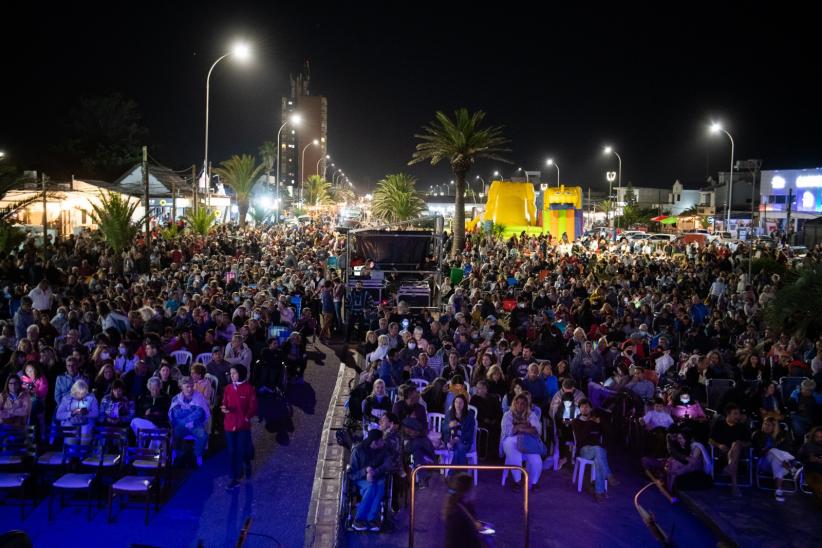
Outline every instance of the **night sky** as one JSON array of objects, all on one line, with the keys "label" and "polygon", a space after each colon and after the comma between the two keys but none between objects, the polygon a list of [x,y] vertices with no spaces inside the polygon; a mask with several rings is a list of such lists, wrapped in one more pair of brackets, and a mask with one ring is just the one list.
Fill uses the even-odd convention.
[{"label": "night sky", "polygon": [[706,125],[711,118],[721,119],[737,141],[737,158],[763,158],[764,169],[817,167],[822,164],[822,113],[818,83],[820,47],[811,12],[744,11],[694,3],[656,4],[655,11],[590,8],[571,12],[543,2],[507,9],[468,4],[457,12],[443,7],[447,3],[348,3],[349,9],[305,3],[222,3],[218,6],[178,3],[173,6],[148,2],[110,3],[101,6],[70,8],[33,3],[33,8],[5,7],[1,34],[5,62],[0,102],[0,148],[27,170],[49,168],[48,147],[59,138],[58,123],[81,97],[119,92],[139,102],[150,137],[151,155],[176,170],[202,161],[205,76],[209,66],[239,36],[254,42],[255,61],[247,66],[223,60],[212,77],[210,156],[216,162],[236,153],[255,153],[261,141],[275,138],[281,96],[288,91],[288,77],[310,59],[313,92],[329,98],[329,151],[362,191],[386,174],[407,170],[419,178],[422,189],[451,179],[448,167],[406,166],[416,145],[413,136],[440,109],[450,111],[461,106],[485,110],[490,124],[502,125],[511,141],[510,166],[483,162],[473,173],[486,177],[495,169],[542,169],[552,183],[556,174],[543,166],[549,155],[560,163],[564,183],[605,188],[604,171],[617,167],[600,153],[603,144],[613,144],[623,157],[623,183],[667,188],[677,177],[693,187],[727,166],[730,151],[727,139],[707,136]]}]

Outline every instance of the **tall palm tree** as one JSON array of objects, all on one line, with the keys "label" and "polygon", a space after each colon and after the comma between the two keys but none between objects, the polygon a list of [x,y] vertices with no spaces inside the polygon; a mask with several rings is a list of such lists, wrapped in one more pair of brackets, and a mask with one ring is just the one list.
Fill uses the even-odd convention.
[{"label": "tall palm tree", "polygon": [[373,194],[371,209],[373,217],[388,222],[399,222],[417,218],[425,210],[426,206],[421,194],[416,190],[416,180],[408,174],[390,174],[377,183],[377,187]]},{"label": "tall palm tree", "polygon": [[305,205],[312,206],[326,205],[332,203],[330,192],[331,186],[329,182],[319,175],[310,175],[304,184],[303,191],[303,199]]},{"label": "tall palm tree", "polygon": [[270,175],[276,161],[277,149],[277,144],[273,141],[266,141],[258,148],[258,153],[261,162],[265,167],[264,169],[266,174]]},{"label": "tall palm tree", "polygon": [[221,178],[224,184],[232,188],[235,192],[239,213],[239,222],[241,227],[245,226],[247,213],[249,208],[249,199],[253,187],[265,167],[265,164],[257,164],[255,158],[250,155],[235,155],[221,163],[221,167],[214,170]]},{"label": "tall palm tree", "polygon": [[454,256],[462,251],[465,235],[465,222],[464,197],[467,173],[478,159],[489,159],[511,163],[499,155],[511,150],[505,147],[510,143],[502,134],[502,127],[481,127],[485,114],[482,110],[471,114],[465,107],[455,111],[453,120],[440,110],[436,113],[434,122],[423,128],[426,133],[414,135],[420,141],[408,165],[428,160],[433,166],[445,159],[449,162],[456,180],[454,231],[451,255]]},{"label": "tall palm tree", "polygon": [[98,229],[111,249],[118,255],[128,246],[132,244],[134,239],[140,231],[141,221],[134,222],[133,217],[140,204],[139,200],[132,201],[130,197],[124,196],[118,193],[99,191],[99,204],[90,203],[92,209],[91,216],[92,220],[98,225]]},{"label": "tall palm tree", "polygon": [[329,195],[333,203],[349,203],[355,201],[356,197],[355,193],[349,187],[341,185],[333,186],[329,189]]}]

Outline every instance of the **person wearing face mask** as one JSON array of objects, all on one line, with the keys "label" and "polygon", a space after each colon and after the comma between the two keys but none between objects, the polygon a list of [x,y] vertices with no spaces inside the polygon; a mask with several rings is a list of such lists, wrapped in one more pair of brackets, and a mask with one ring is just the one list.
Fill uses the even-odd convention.
[{"label": "person wearing face mask", "polygon": [[417,341],[413,338],[409,338],[405,346],[401,351],[399,355],[399,358],[405,366],[409,366],[410,367],[417,358],[422,351],[418,348]]}]

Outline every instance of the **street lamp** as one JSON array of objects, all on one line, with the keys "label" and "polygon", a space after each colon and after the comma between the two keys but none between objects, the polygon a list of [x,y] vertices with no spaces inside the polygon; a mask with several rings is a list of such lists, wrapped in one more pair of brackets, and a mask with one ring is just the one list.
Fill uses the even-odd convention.
[{"label": "street lamp", "polygon": [[[493,176],[496,178],[499,178],[500,176],[500,172],[498,171],[494,171]],[[496,179],[498,180],[500,179]]]},{"label": "street lamp", "polygon": [[[608,199],[611,203],[611,206],[606,213],[606,223],[611,229],[611,218],[610,213],[614,208],[614,201],[611,194],[612,192],[612,184],[618,175],[614,172],[610,171],[606,173],[606,178],[609,183],[609,194]],[[614,233],[614,240],[615,238],[616,235]]]},{"label": "street lamp", "polygon": [[[280,175],[281,165],[280,161],[281,149],[280,140],[282,131],[288,123],[297,128],[301,122],[301,117],[299,113],[292,113],[289,117],[280,127],[277,133],[277,171],[275,176],[276,194],[276,200],[280,202]],[[279,212],[278,214],[277,220],[279,223]]]},{"label": "street lamp", "polygon": [[551,158],[549,158],[546,163],[549,166],[555,166],[557,170],[557,187],[561,186],[560,185],[560,169],[558,163],[557,163]]},{"label": "street lamp", "polygon": [[203,167],[204,173],[204,178],[207,182],[207,188],[210,187],[210,181],[207,180],[208,176],[208,155],[209,133],[209,114],[210,92],[210,79],[212,72],[218,63],[227,57],[233,55],[238,61],[246,61],[250,56],[250,48],[247,43],[239,42],[233,46],[231,50],[220,57],[213,63],[208,72],[206,82],[206,96],[205,119],[205,134],[204,157]]},{"label": "street lamp", "polygon": [[317,147],[320,143],[318,139],[314,139],[313,141],[305,146],[302,151],[301,168],[300,174],[301,178],[300,199],[301,204],[303,200],[303,191],[305,175],[304,165],[305,159],[305,153],[308,148],[313,145]]},{"label": "street lamp", "polygon": [[730,218],[731,212],[733,176],[734,158],[734,152],[735,144],[731,134],[722,127],[720,123],[716,122],[713,122],[710,127],[711,134],[719,134],[720,132],[725,133],[730,140],[731,144],[731,156],[727,197],[728,195],[727,204],[726,225],[725,230],[730,230]]},{"label": "street lamp", "polygon": [[[316,168],[316,173],[319,177],[319,167],[320,163],[325,161],[327,165],[327,160],[330,160],[330,155],[324,155],[326,156],[320,158],[317,163]],[[325,172],[325,168],[324,166],[324,170]]]},{"label": "street lamp", "polygon": [[486,184],[484,180],[480,175],[476,175],[476,179],[480,181],[482,184],[483,185],[481,191],[483,191],[479,194],[481,194],[484,192]]},{"label": "street lamp", "polygon": [[526,171],[521,167],[519,167],[517,171],[520,172],[525,172],[526,182],[530,182],[529,179],[529,173]]},{"label": "street lamp", "polygon": [[[621,156],[610,146],[606,146],[603,150],[604,154],[608,155],[613,154],[618,158],[618,172],[617,176],[618,188],[617,199],[621,189],[621,183],[622,161]],[[616,215],[616,211],[615,209],[614,220],[615,228],[618,228],[618,221]],[[610,184],[609,186],[609,199],[611,199],[610,193],[611,193]],[[616,229],[614,232],[614,239],[616,239]],[[615,201],[618,203],[618,199]]]}]

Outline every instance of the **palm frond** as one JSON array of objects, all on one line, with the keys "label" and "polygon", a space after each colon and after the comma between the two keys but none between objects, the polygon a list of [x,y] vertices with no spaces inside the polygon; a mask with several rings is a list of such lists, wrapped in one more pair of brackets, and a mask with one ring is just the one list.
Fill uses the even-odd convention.
[{"label": "palm frond", "polygon": [[426,208],[425,202],[416,188],[416,180],[408,174],[390,174],[377,183],[377,187],[373,195],[371,206],[373,216],[377,219],[389,222],[398,222],[417,218]]},{"label": "palm frond", "polygon": [[239,213],[239,225],[244,227],[249,206],[249,198],[252,190],[258,178],[265,168],[265,164],[257,164],[255,158],[250,155],[234,155],[229,159],[222,162],[220,167],[213,170],[218,174],[225,185],[231,187],[235,192]]},{"label": "palm frond", "polygon": [[133,217],[140,204],[139,200],[133,201],[129,197],[113,192],[99,191],[99,204],[89,202],[92,209],[91,215],[92,219],[98,226],[98,230],[111,249],[118,254],[128,246],[130,246],[140,230],[141,221],[133,222]]},{"label": "palm frond", "polygon": [[310,175],[303,184],[303,201],[305,206],[318,206],[331,204],[333,201],[331,194],[331,184],[321,176],[315,175]]},{"label": "palm frond", "polygon": [[190,211],[186,214],[185,219],[190,229],[195,233],[201,236],[207,236],[209,233],[216,220],[216,211],[211,211],[205,207],[200,207],[195,211]]}]

